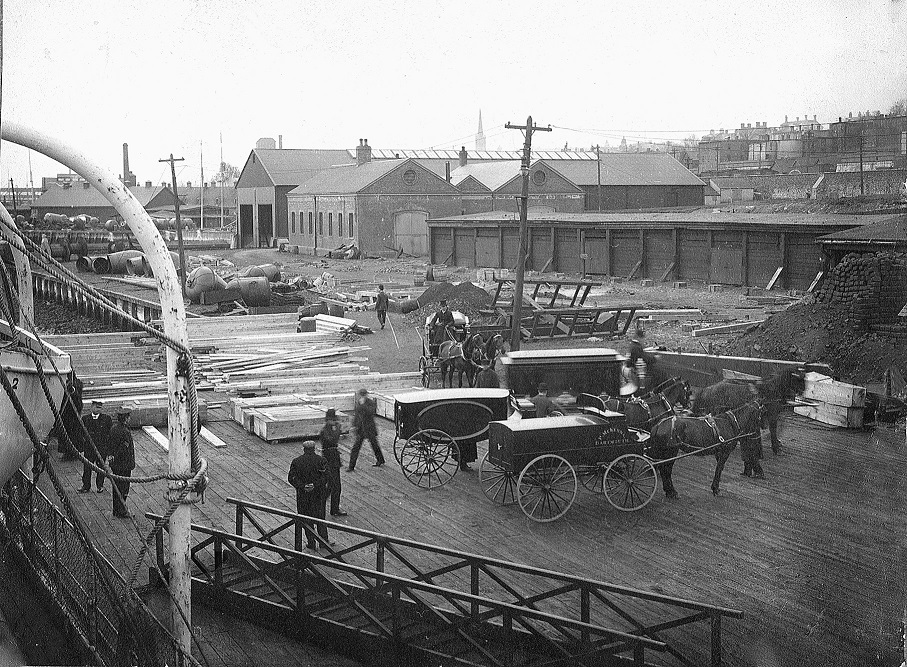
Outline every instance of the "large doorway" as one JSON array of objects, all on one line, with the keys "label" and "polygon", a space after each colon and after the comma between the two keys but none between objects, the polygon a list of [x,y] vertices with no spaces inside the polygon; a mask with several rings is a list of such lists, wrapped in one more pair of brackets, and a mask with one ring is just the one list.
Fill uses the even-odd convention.
[{"label": "large doorway", "polygon": [[270,247],[274,236],[272,208],[271,204],[258,204],[258,211],[259,241],[259,247]]},{"label": "large doorway", "polygon": [[254,237],[254,224],[253,222],[254,208],[252,204],[241,204],[239,207],[239,246],[243,248],[247,248],[252,246]]},{"label": "large doorway", "polygon": [[428,213],[421,211],[404,211],[396,214],[394,220],[395,248],[413,256],[426,256],[428,247],[428,232],[427,223]]}]

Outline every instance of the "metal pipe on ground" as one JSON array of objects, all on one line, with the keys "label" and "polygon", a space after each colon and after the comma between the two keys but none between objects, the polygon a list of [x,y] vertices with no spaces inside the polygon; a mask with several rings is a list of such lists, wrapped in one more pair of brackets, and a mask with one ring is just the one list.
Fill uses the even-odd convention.
[{"label": "metal pipe on ground", "polygon": [[246,306],[250,307],[270,305],[270,286],[267,279],[263,276],[256,277],[243,277],[235,278],[226,284],[226,289],[234,289],[238,287],[243,300]]},{"label": "metal pipe on ground", "polygon": [[98,258],[93,263],[93,268],[96,274],[102,274],[109,273],[116,274],[125,274],[127,271],[127,264],[128,260],[144,256],[142,252],[137,250],[125,250]]},{"label": "metal pipe on ground", "polygon": [[79,272],[94,272],[94,262],[102,257],[91,257],[82,255],[77,258],[76,263],[76,270]]}]

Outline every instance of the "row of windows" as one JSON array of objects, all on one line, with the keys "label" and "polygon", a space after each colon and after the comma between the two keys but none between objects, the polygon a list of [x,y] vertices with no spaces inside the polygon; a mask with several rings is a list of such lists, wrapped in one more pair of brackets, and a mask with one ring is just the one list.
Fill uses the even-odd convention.
[{"label": "row of windows", "polygon": [[[344,228],[344,218],[342,213],[337,213],[336,217],[337,227],[337,237],[354,237],[354,213],[348,213],[347,218],[346,230]],[[334,236],[334,212],[328,212],[327,217],[327,236]],[[319,236],[325,236],[325,224],[324,212],[318,212],[318,232]],[[308,211],[308,236],[314,236],[314,212]],[[291,233],[296,235],[297,221],[297,212],[291,212]],[[304,233],[305,212],[299,212],[299,233]],[[343,231],[348,231],[345,235]]]}]

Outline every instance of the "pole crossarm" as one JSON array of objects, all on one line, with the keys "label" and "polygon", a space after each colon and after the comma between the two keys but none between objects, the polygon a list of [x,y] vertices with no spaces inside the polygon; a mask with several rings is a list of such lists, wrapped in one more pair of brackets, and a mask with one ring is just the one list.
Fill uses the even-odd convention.
[{"label": "pole crossarm", "polygon": [[178,195],[178,189],[175,170],[175,163],[184,161],[184,158],[174,158],[172,152],[169,157],[158,161],[170,163],[171,168],[174,202],[177,237],[178,241],[178,252],[180,267],[180,278],[181,292],[185,297],[186,285],[186,271],[181,219],[180,216],[180,201]]}]

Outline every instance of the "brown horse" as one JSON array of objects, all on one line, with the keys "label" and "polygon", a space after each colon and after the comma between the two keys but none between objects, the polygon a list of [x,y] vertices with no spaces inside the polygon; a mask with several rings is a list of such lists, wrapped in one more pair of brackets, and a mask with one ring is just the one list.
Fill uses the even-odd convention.
[{"label": "brown horse", "polygon": [[578,398],[578,405],[588,405],[625,414],[627,426],[647,429],[664,417],[675,413],[675,406],[679,405],[683,408],[689,408],[690,396],[690,386],[683,378],[675,377],[664,381],[647,394],[641,397],[617,398],[606,396],[596,397],[582,393]]},{"label": "brown horse", "polygon": [[[713,494],[718,496],[721,475],[726,462],[739,440],[761,439],[760,426],[762,418],[762,405],[756,401],[751,401],[738,408],[712,416],[700,417],[674,416],[663,419],[652,428],[646,452],[653,459],[662,461],[676,457],[681,450],[685,452],[696,452],[700,455],[714,454],[716,465],[711,488]],[[672,481],[673,460],[656,465],[666,497],[674,499],[679,497]]]},{"label": "brown horse", "polygon": [[453,331],[448,332],[450,339],[440,343],[438,347],[438,357],[443,389],[446,386],[453,387],[453,378],[455,371],[458,375],[458,386],[462,388],[464,374],[467,378],[467,386],[473,386],[477,372],[481,367],[481,347],[475,343],[475,336],[467,337],[465,341],[457,340]]},{"label": "brown horse", "polygon": [[803,377],[801,373],[790,371],[783,371],[753,383],[737,381],[723,381],[700,390],[694,398],[692,408],[695,414],[712,414],[738,407],[758,397],[764,408],[764,424],[769,428],[773,453],[778,454],[781,444],[778,435],[778,421],[784,404],[797,393],[803,391]]}]

